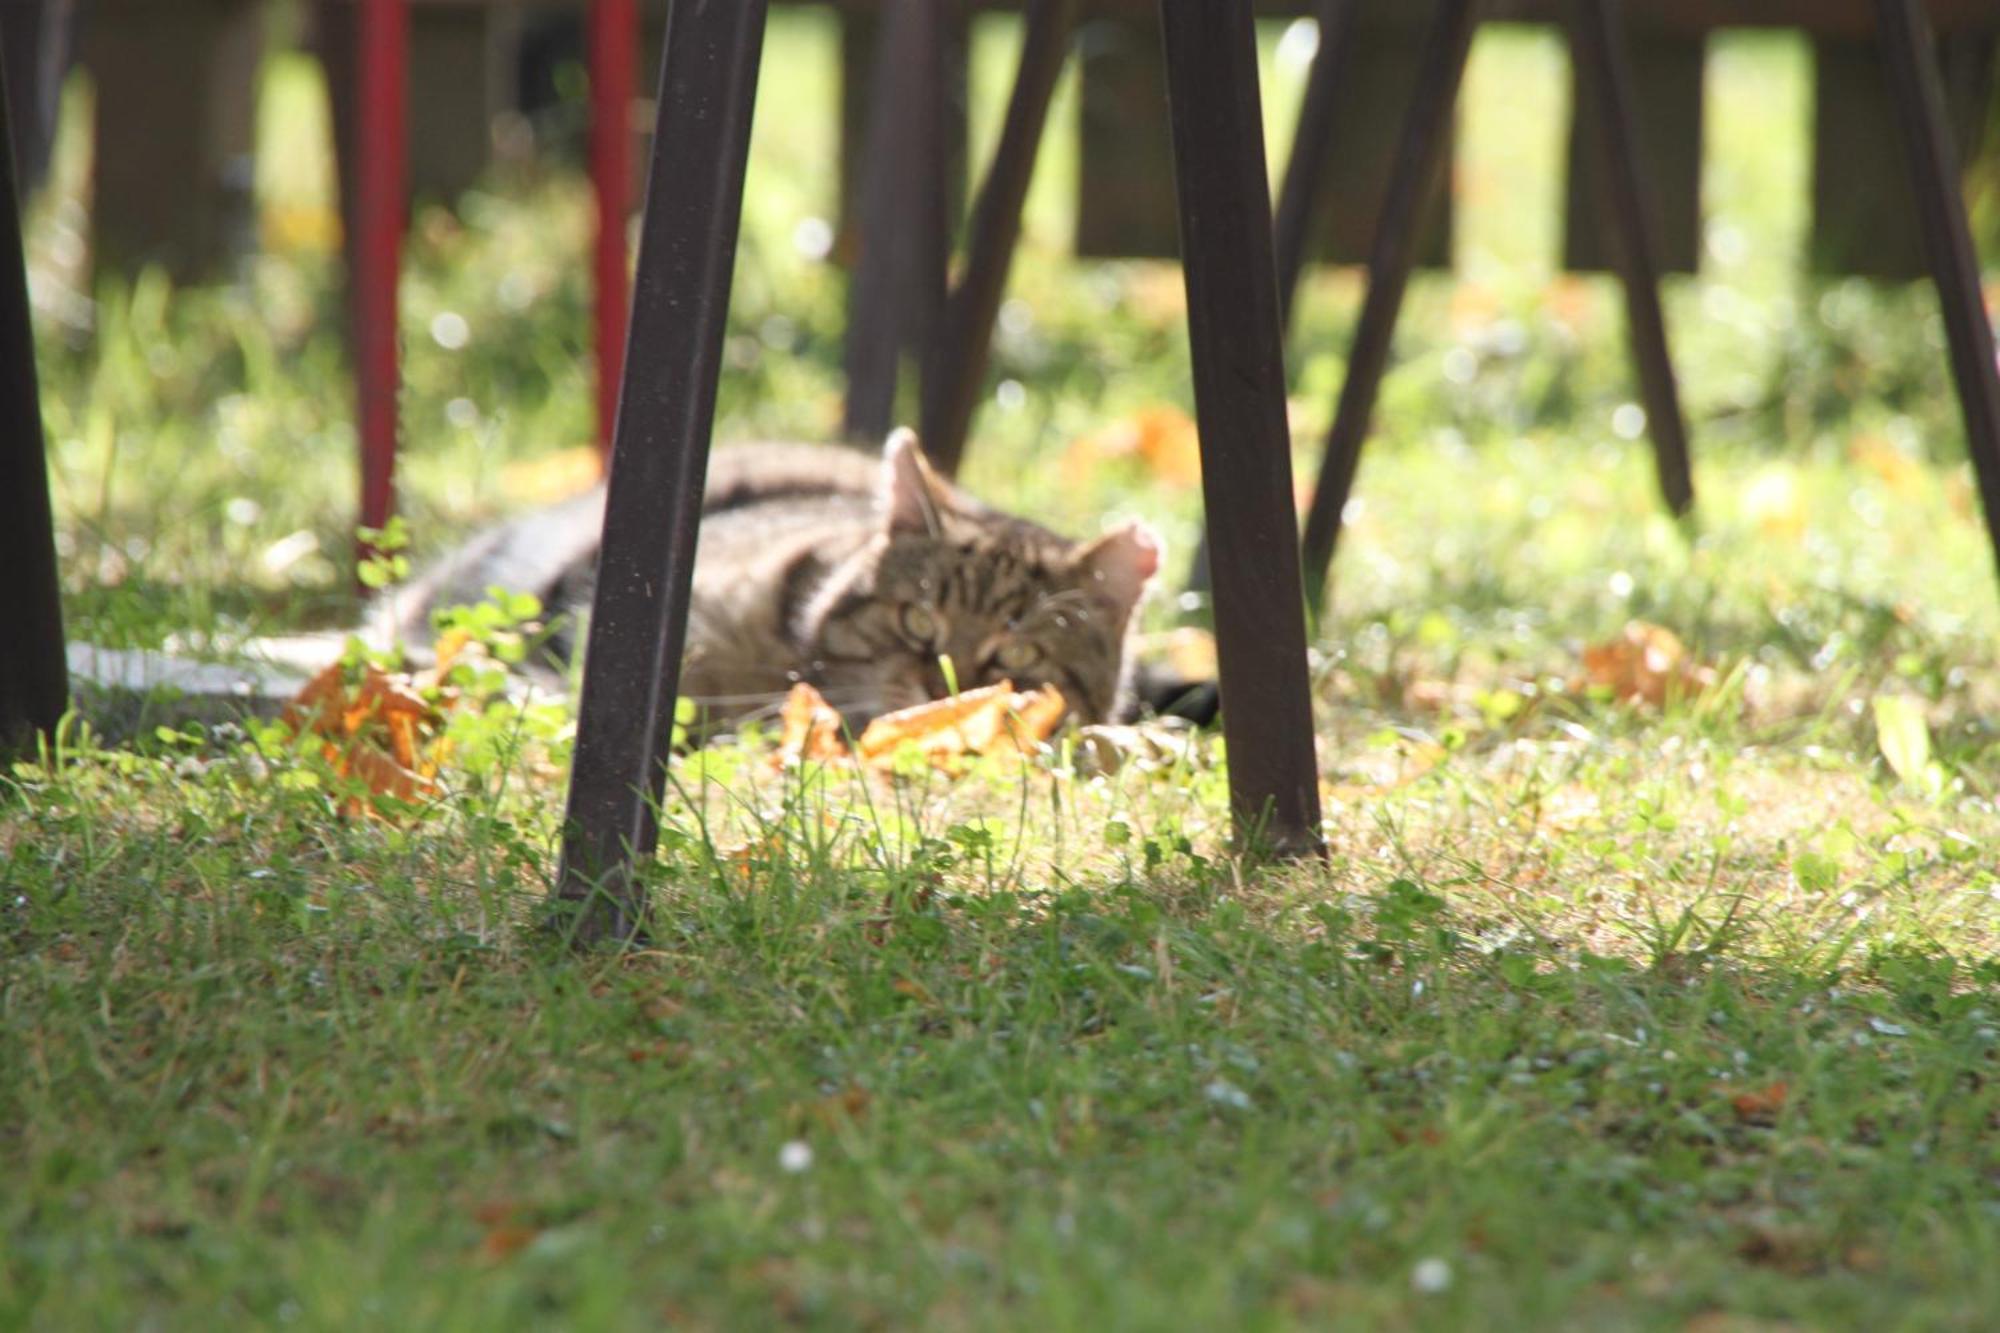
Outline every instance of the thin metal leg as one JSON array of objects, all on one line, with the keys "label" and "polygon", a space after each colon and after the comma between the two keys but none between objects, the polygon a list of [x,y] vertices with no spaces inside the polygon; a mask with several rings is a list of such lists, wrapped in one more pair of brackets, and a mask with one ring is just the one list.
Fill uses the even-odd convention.
[{"label": "thin metal leg", "polygon": [[1319,851],[1319,803],[1285,398],[1285,383],[1255,45],[1250,0],[1161,0],[1204,493],[1216,591],[1215,612],[1232,803],[1239,840],[1288,856]]},{"label": "thin metal leg", "polygon": [[0,639],[0,756],[32,752],[39,736],[51,735],[68,705],[68,685],[53,528],[9,120],[4,58],[0,58],[0,572],[0,625],[6,628]]},{"label": "thin metal leg", "polygon": [[352,276],[357,364],[358,423],[362,455],[361,524],[374,529],[385,525],[392,508],[398,420],[398,287],[407,191],[407,115],[409,29],[406,0],[361,0],[358,17],[357,196],[355,212],[358,237],[354,248],[357,270]]},{"label": "thin metal leg", "polygon": [[1274,247],[1282,329],[1289,329],[1297,286],[1305,267],[1310,225],[1316,210],[1332,140],[1337,111],[1342,58],[1347,46],[1355,5],[1354,0],[1319,0],[1315,12],[1319,36],[1276,210]]},{"label": "thin metal leg", "polygon": [[765,0],[677,0],[670,9],[623,387],[615,431],[603,543],[587,645],[575,754],[565,822],[558,898],[578,914],[564,925],[580,943],[633,940],[644,932],[646,904],[632,864],[653,854],[686,631],[695,553],[738,230],[766,7]]},{"label": "thin metal leg", "polygon": [[1979,270],[1961,194],[1960,166],[1949,130],[1933,35],[1925,12],[1910,0],[1876,0],[1879,34],[1893,101],[1905,142],[1915,192],[1925,253],[1941,305],[1967,438],[1991,541],[2000,560],[2000,369],[1996,369],[1994,336],[1982,295]]},{"label": "thin metal leg", "polygon": [[902,349],[925,346],[943,300],[949,245],[944,73],[946,30],[937,0],[895,0],[884,13],[875,72],[877,85],[870,112],[860,216],[861,245],[853,280],[846,358],[848,386],[844,428],[849,436],[878,442],[892,426]]},{"label": "thin metal leg", "polygon": [[994,158],[972,214],[965,264],[957,286],[947,298],[925,376],[922,439],[932,462],[949,475],[957,472],[987,367],[994,324],[1021,229],[1021,218],[1049,108],[1067,52],[1074,21],[1075,0],[1033,0],[1027,13],[1019,69]]},{"label": "thin metal leg", "polygon": [[1422,212],[1438,181],[1449,124],[1477,23],[1477,0],[1441,0],[1425,40],[1416,90],[1404,126],[1370,257],[1369,286],[1349,359],[1349,367],[1307,518],[1303,546],[1306,593],[1316,607],[1323,600],[1327,575],[1391,346],[1394,329],[1416,253]]},{"label": "thin metal leg", "polygon": [[8,107],[12,128],[17,190],[23,197],[32,192],[45,176],[56,127],[61,86],[71,60],[73,46],[74,0],[0,0],[0,47],[6,48],[6,80],[15,101]]},{"label": "thin metal leg", "polygon": [[[1319,0],[1315,13],[1320,35],[1276,207],[1274,241],[1281,328],[1288,340],[1296,292],[1305,267],[1310,234],[1331,147],[1338,106],[1343,56],[1348,43],[1356,0]],[[1212,591],[1208,543],[1204,535],[1191,558],[1186,588],[1198,594]]]},{"label": "thin metal leg", "polygon": [[589,156],[597,207],[597,229],[593,254],[595,350],[597,359],[597,425],[599,450],[608,454],[623,374],[622,355],[629,317],[627,230],[632,176],[633,138],[630,120],[636,76],[639,21],[635,0],[592,0],[588,14],[591,122],[589,136]]},{"label": "thin metal leg", "polygon": [[1694,501],[1687,435],[1659,297],[1660,270],[1654,208],[1638,138],[1631,81],[1616,0],[1574,0],[1573,45],[1581,89],[1595,115],[1578,112],[1602,157],[1607,205],[1614,221],[1611,250],[1626,295],[1630,341],[1653,442],[1658,483],[1664,502],[1675,515],[1687,514]]}]

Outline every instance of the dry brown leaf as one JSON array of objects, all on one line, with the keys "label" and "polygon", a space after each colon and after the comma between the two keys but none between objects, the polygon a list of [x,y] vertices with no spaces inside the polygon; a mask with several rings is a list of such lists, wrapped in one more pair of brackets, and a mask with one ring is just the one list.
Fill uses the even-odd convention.
[{"label": "dry brown leaf", "polygon": [[1070,480],[1079,480],[1093,472],[1105,460],[1132,459],[1142,463],[1156,478],[1171,486],[1189,488],[1199,485],[1201,477],[1199,437],[1195,421],[1177,408],[1158,406],[1143,409],[1072,442],[1064,458],[1064,472]]},{"label": "dry brown leaf", "polygon": [[1767,1124],[1775,1120],[1788,1101],[1790,1088],[1785,1080],[1777,1080],[1761,1088],[1735,1092],[1730,1095],[1730,1102],[1740,1120],[1750,1123]]},{"label": "dry brown leaf", "polygon": [[[371,664],[364,667],[359,685],[350,685],[346,665],[337,661],[315,675],[286,708],[283,721],[297,733],[310,733],[323,739],[322,753],[338,775],[357,778],[369,794],[414,804],[437,791],[435,779],[442,753],[442,714],[421,696],[408,676],[392,675]],[[382,814],[373,802],[349,797],[341,811],[348,817]]]},{"label": "dry brown leaf", "polygon": [[715,847],[715,857],[719,869],[739,886],[746,889],[755,885],[758,870],[782,859],[786,850],[782,835],[772,833],[743,843]]},{"label": "dry brown leaf", "polygon": [[934,764],[948,767],[971,754],[1018,755],[1029,753],[1058,728],[1065,710],[1061,694],[1051,686],[1019,695],[1009,681],[877,717],[865,730],[856,747],[861,762],[876,767],[888,765],[905,744],[913,745]]},{"label": "dry brown leaf", "polygon": [[986,757],[1014,756],[1024,758],[1032,755],[1060,725],[1066,706],[1060,692],[1050,686],[1028,693],[1014,695],[998,712],[998,730],[979,750]]},{"label": "dry brown leaf", "polygon": [[504,1261],[528,1246],[541,1235],[538,1228],[518,1225],[501,1225],[488,1230],[482,1238],[479,1248],[481,1257],[490,1264]]},{"label": "dry brown leaf", "polygon": [[1114,774],[1130,763],[1157,767],[1186,761],[1196,753],[1193,728],[1164,721],[1153,721],[1141,724],[1096,724],[1079,729],[1075,757],[1079,770],[1086,774]]},{"label": "dry brown leaf", "polygon": [[1855,437],[1850,443],[1848,453],[1853,461],[1879,477],[1891,491],[1899,495],[1909,495],[1918,490],[1926,479],[1926,469],[1884,435],[1865,433]]},{"label": "dry brown leaf", "polygon": [[801,682],[794,685],[788,695],[780,715],[783,730],[779,750],[781,759],[787,762],[809,761],[826,762],[842,760],[850,756],[842,735],[842,718],[811,684]]},{"label": "dry brown leaf", "polygon": [[1717,678],[1714,669],[1693,659],[1679,637],[1664,627],[1637,620],[1629,622],[1617,638],[1584,648],[1582,658],[1583,674],[1575,688],[1595,687],[1608,689],[1618,701],[1662,707],[1670,701],[1694,697],[1713,685]]}]

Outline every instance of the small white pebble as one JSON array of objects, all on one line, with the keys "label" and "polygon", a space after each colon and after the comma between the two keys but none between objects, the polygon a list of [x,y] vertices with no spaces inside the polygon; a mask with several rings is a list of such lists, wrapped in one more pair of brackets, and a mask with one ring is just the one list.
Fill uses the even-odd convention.
[{"label": "small white pebble", "polygon": [[1249,1110],[1252,1106],[1252,1100],[1248,1094],[1225,1079],[1217,1078],[1205,1086],[1204,1093],[1209,1102],[1237,1110]]},{"label": "small white pebble", "polygon": [[1411,1274],[1411,1285],[1413,1290],[1422,1294],[1435,1294],[1443,1292],[1451,1286],[1454,1275],[1449,1263],[1440,1258],[1430,1257],[1419,1261],[1413,1268]]},{"label": "small white pebble", "polygon": [[779,1155],[779,1164],[782,1170],[794,1174],[802,1173],[812,1166],[814,1158],[813,1151],[809,1144],[801,1140],[787,1141],[781,1148]]}]

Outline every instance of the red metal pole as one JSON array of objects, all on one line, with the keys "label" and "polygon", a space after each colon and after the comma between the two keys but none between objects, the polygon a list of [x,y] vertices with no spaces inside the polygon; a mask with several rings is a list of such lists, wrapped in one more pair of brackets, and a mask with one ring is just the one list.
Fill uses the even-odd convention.
[{"label": "red metal pole", "polygon": [[588,39],[591,100],[590,167],[596,191],[598,218],[594,263],[598,425],[599,449],[608,457],[618,407],[628,323],[627,222],[632,204],[633,142],[630,119],[636,80],[638,21],[635,0],[591,0]]},{"label": "red metal pole", "polygon": [[357,141],[355,273],[351,274],[357,362],[358,420],[362,460],[361,524],[375,529],[385,525],[392,507],[399,379],[398,352],[398,283],[407,191],[407,113],[409,36],[406,0],[359,0]]}]

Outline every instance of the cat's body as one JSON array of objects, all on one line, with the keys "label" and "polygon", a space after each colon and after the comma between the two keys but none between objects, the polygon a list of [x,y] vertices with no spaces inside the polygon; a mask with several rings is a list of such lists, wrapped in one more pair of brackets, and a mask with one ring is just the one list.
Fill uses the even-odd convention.
[{"label": "cat's body", "polygon": [[[711,460],[680,690],[720,722],[769,712],[797,680],[813,683],[854,727],[881,713],[1005,678],[1019,686],[1056,685],[1079,722],[1105,721],[1121,708],[1126,687],[1125,640],[1135,608],[1160,561],[1158,542],[1144,527],[1129,526],[1091,543],[1073,543],[1027,520],[995,512],[934,475],[908,432],[897,432],[878,461],[842,448],[756,444],[719,449]],[[535,593],[557,620],[550,646],[562,657],[576,648],[574,621],[590,602],[603,504],[602,489],[516,519],[477,538],[399,595],[387,610],[404,639],[419,641],[433,609],[480,600],[491,585]]]}]

